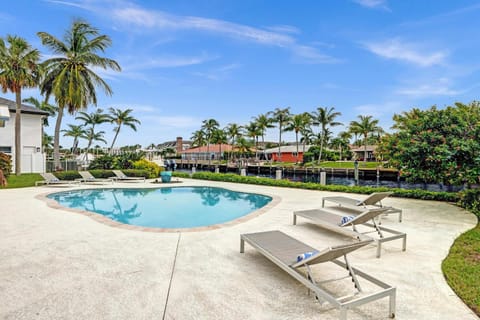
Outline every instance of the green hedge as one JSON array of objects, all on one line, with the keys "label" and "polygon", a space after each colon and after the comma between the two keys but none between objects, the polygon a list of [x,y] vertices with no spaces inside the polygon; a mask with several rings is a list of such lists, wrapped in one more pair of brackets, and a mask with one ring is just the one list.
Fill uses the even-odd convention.
[{"label": "green hedge", "polygon": [[[138,177],[157,178],[154,176],[152,177],[148,170],[130,169],[121,170],[125,175],[133,177]],[[81,178],[80,174],[76,171],[61,171],[52,173],[61,180],[74,180],[78,178]],[[110,170],[88,170],[92,175],[97,178],[104,178],[115,177],[114,173]]]},{"label": "green hedge", "polygon": [[281,180],[276,180],[269,178],[265,178],[249,176],[240,176],[236,174],[225,174],[205,172],[197,172],[192,175],[191,178],[215,181],[252,184],[270,186],[294,188],[313,190],[339,192],[357,193],[362,194],[369,194],[375,192],[382,192],[389,191],[393,192],[392,196],[395,197],[410,198],[428,200],[436,200],[441,201],[456,202],[460,199],[458,193],[444,192],[436,192],[417,189],[407,189],[380,187],[353,186],[333,185],[321,185],[317,183],[309,182],[295,182],[283,179]]}]

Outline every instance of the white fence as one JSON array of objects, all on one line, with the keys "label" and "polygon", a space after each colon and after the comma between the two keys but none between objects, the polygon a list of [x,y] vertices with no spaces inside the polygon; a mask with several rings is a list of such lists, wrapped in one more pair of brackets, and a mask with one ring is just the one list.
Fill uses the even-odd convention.
[{"label": "white fence", "polygon": [[40,173],[45,172],[45,153],[37,153],[25,154],[21,156],[21,173]]}]

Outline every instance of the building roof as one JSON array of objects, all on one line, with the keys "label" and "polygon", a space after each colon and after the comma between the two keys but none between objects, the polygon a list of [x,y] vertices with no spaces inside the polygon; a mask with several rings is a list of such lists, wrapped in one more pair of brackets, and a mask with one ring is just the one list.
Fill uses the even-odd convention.
[{"label": "building roof", "polygon": [[[21,107],[21,113],[30,114],[35,114],[48,116],[50,114],[49,113],[28,105],[22,104]],[[16,111],[16,105],[15,101],[9,100],[2,97],[0,97],[0,105],[4,105],[7,106],[10,112],[15,113]]]},{"label": "building roof", "polygon": [[[354,152],[364,152],[365,150],[365,146],[359,146],[361,147],[353,146],[352,145],[351,151]],[[366,148],[367,152],[372,152],[376,150],[377,146],[375,145],[367,145]]]},{"label": "building roof", "polygon": [[[285,146],[281,146],[280,148],[280,152],[283,153],[290,153],[297,152],[297,150],[296,145],[287,145]],[[275,148],[266,149],[264,152],[267,154],[273,154],[278,153],[279,148],[277,147],[273,147]],[[303,152],[303,145],[301,144],[299,144],[298,149],[299,152]],[[312,145],[306,145],[305,148],[305,149],[307,152]]]},{"label": "building roof", "polygon": [[219,153],[220,151],[220,145],[221,147],[221,151],[224,152],[229,152],[233,150],[234,149],[231,145],[227,144],[220,144],[222,145],[216,144],[212,144],[208,147],[206,146],[202,146],[188,149],[181,152],[182,153],[204,153],[208,152],[213,153]]}]

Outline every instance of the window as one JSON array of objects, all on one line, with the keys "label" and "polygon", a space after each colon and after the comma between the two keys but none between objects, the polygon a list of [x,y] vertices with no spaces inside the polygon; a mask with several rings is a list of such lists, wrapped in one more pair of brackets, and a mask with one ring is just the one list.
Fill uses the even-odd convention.
[{"label": "window", "polygon": [[10,146],[0,146],[0,152],[7,153],[7,154],[11,154],[12,152],[12,147]]}]

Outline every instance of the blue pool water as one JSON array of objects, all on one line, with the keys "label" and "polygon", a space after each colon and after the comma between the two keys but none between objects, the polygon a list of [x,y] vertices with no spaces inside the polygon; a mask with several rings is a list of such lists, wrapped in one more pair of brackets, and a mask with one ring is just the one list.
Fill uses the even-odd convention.
[{"label": "blue pool water", "polygon": [[225,189],[209,187],[176,187],[172,188],[144,189],[107,189],[75,190],[50,194],[48,197],[56,201],[61,205],[66,207],[94,212],[105,216],[111,219],[122,223],[146,227],[173,228],[186,228],[212,225],[222,223],[236,219],[264,206],[270,202],[273,198],[257,194],[236,192]]}]

